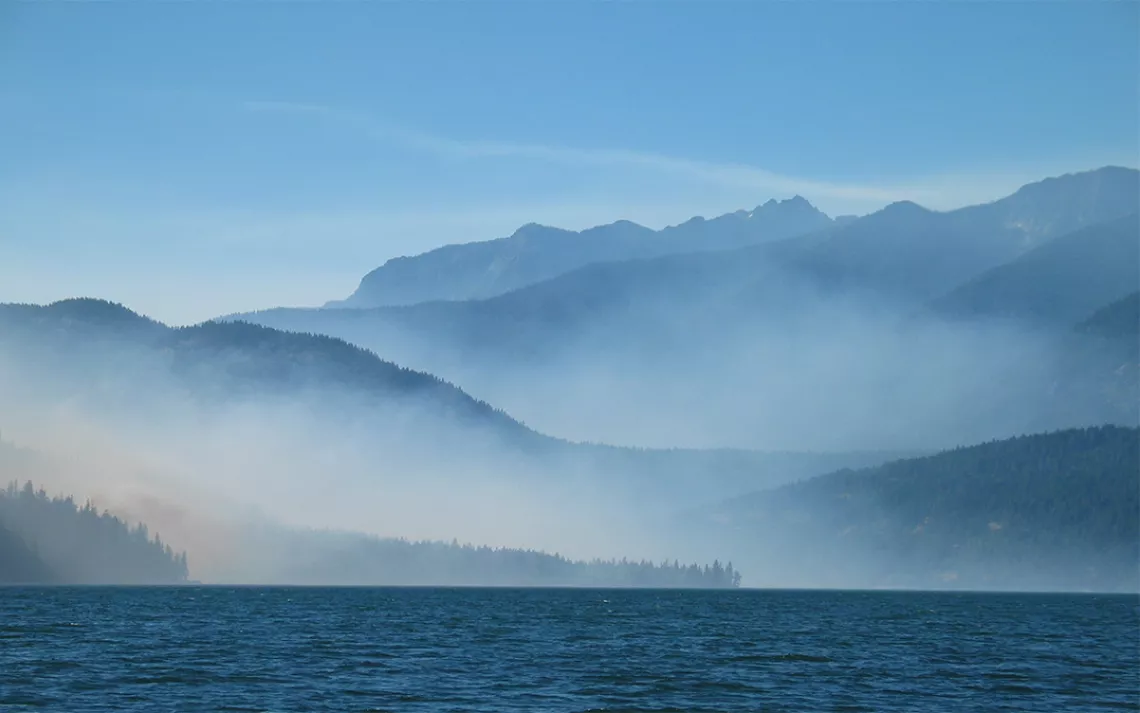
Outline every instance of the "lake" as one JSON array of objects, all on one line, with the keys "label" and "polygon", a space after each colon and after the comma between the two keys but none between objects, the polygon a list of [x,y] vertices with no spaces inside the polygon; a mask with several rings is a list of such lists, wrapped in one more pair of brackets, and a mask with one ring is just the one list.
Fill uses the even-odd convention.
[{"label": "lake", "polygon": [[0,588],[0,710],[105,711],[601,711],[1029,711],[1138,710],[1140,706],[1140,597],[1131,596],[890,592],[177,587],[169,588]]}]

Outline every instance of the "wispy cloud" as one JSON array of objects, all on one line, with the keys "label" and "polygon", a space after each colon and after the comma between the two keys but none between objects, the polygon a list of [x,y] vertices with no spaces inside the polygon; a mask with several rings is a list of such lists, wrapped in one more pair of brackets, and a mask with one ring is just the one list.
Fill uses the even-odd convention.
[{"label": "wispy cloud", "polygon": [[621,149],[587,148],[503,141],[463,140],[441,136],[384,121],[365,113],[327,105],[281,101],[247,101],[242,104],[246,111],[305,116],[339,126],[376,142],[417,150],[451,159],[481,159],[508,158],[538,161],[565,166],[592,166],[606,168],[638,168],[673,176],[684,181],[756,195],[787,197],[799,193],[831,212],[868,212],[898,200],[911,200],[938,211],[994,200],[1010,193],[1025,184],[1065,173],[1087,170],[1110,164],[1133,166],[1137,163],[1131,151],[1095,156],[1048,157],[1032,165],[996,165],[971,167],[971,170],[911,177],[899,183],[839,182],[785,175],[749,164],[702,161],[650,152]]},{"label": "wispy cloud", "polygon": [[805,179],[784,175],[746,164],[708,162],[639,151],[572,147],[499,141],[461,140],[440,136],[384,122],[366,114],[345,109],[315,104],[275,101],[248,101],[242,105],[247,111],[301,115],[341,125],[373,140],[432,153],[443,157],[466,159],[501,158],[519,158],[565,165],[643,168],[666,173],[690,180],[784,196],[799,194],[817,200],[829,199],[855,203],[882,204],[904,199],[920,201],[937,199],[934,191],[920,187],[906,187],[840,183]]}]

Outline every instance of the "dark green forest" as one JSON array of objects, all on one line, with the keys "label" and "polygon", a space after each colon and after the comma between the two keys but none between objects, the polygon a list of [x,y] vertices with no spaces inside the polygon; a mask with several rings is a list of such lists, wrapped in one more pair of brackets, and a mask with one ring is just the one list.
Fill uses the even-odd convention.
[{"label": "dark green forest", "polygon": [[1137,590],[1140,574],[1140,429],[1106,426],[1026,436],[955,449],[927,457],[903,460],[868,469],[844,470],[788,486],[735,499],[703,516],[756,544],[757,554],[804,553],[797,561],[776,557],[783,567],[866,576],[867,584],[1052,589]]},{"label": "dark green forest", "polygon": [[1136,341],[1140,336],[1140,291],[1136,291],[1096,311],[1078,326],[1078,331],[1088,334],[1110,339],[1130,339],[1133,346],[1137,346]]},{"label": "dark green forest", "polygon": [[156,534],[152,536],[145,525],[132,526],[107,512],[101,512],[90,502],[80,506],[70,497],[51,497],[42,489],[36,490],[30,481],[22,487],[13,482],[0,495],[0,583],[111,584],[170,584],[185,582],[188,576],[186,553],[176,553]]},{"label": "dark green forest", "polygon": [[53,583],[58,581],[56,577],[19,536],[0,525],[0,584],[33,583]]},{"label": "dark green forest", "polygon": [[374,585],[502,586],[684,588],[734,588],[741,584],[741,574],[731,565],[717,561],[710,565],[620,560],[576,560],[540,551],[427,541],[414,542],[403,539],[370,537],[353,533],[295,532],[278,536],[288,542],[289,562],[284,571],[288,581],[298,583]]}]

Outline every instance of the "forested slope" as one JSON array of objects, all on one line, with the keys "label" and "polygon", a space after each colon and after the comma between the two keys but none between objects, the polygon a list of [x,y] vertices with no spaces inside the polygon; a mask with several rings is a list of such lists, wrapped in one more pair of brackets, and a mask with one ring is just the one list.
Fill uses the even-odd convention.
[{"label": "forested slope", "polygon": [[1137,589],[1140,577],[1140,429],[1105,426],[1026,436],[945,451],[934,456],[896,461],[873,468],[841,471],[792,485],[735,499],[705,514],[705,518],[772,555],[783,547],[804,552],[804,557],[784,564],[801,572],[829,573],[875,586],[944,586],[1067,589]]},{"label": "forested slope", "polygon": [[[106,512],[100,512],[89,502],[80,507],[71,497],[51,497],[28,482],[22,488],[13,482],[0,493],[0,546],[8,555],[12,568],[9,575],[0,575],[0,580],[46,582],[66,584],[168,584],[184,582],[188,576],[186,553],[176,553],[156,534],[152,537],[145,525],[130,526],[122,520]],[[18,538],[26,549],[22,551],[10,538]],[[30,560],[24,551],[31,554],[35,561]]]}]

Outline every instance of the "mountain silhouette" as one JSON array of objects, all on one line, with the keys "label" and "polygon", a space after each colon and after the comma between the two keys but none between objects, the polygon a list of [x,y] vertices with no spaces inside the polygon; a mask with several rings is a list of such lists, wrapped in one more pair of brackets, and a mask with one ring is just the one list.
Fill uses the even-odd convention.
[{"label": "mountain silhouette", "polygon": [[[746,560],[754,582],[768,576],[786,581],[859,581],[858,586],[879,587],[994,588],[1025,590],[1135,591],[1140,550],[1140,493],[1136,486],[1136,466],[1140,459],[1140,428],[1099,427],[1030,435],[959,448],[920,458],[901,460],[866,469],[840,471],[771,490],[749,494],[691,514],[689,518],[752,555]],[[764,572],[764,561],[780,563],[782,571]],[[780,550],[798,552],[793,560]]]},{"label": "mountain silhouette", "polygon": [[417,256],[394,258],[364,277],[355,293],[345,301],[328,304],[337,307],[368,307],[412,304],[425,301],[487,298],[548,279],[591,263],[656,257],[676,253],[728,249],[784,238],[829,226],[832,220],[800,196],[783,201],[772,200],[750,211],[739,211],[708,220],[697,218],[657,231],[623,220],[577,232],[534,224],[522,226],[510,237],[481,242],[448,245]]}]

